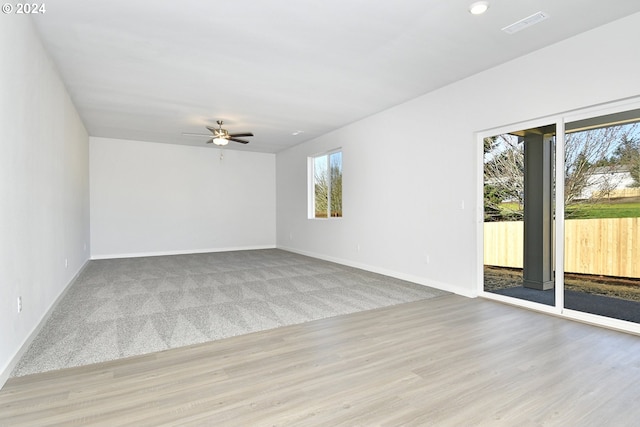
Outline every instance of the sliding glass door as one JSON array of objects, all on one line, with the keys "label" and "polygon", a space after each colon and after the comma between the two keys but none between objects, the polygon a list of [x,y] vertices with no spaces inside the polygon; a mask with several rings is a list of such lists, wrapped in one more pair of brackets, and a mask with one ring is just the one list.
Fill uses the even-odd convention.
[{"label": "sliding glass door", "polygon": [[640,109],[564,122],[553,123],[495,134],[483,138],[483,171],[484,237],[482,294],[496,298],[540,304],[561,313],[566,311],[591,314],[640,324]]},{"label": "sliding glass door", "polygon": [[483,142],[484,148],[484,291],[548,305],[555,306],[554,281],[554,230],[553,223],[554,207],[555,123],[526,129],[522,129],[485,138]]},{"label": "sliding glass door", "polygon": [[640,119],[640,110],[635,110],[566,123],[564,217],[565,221],[564,308],[631,322],[640,323],[640,129],[637,124]]}]

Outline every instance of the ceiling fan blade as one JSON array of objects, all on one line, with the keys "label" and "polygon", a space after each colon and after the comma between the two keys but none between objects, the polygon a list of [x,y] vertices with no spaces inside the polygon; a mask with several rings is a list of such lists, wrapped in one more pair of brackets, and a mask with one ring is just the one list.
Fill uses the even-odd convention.
[{"label": "ceiling fan blade", "polygon": [[192,133],[187,132],[183,132],[182,135],[185,136],[191,136],[204,137],[208,137],[212,136],[210,134]]},{"label": "ceiling fan blade", "polygon": [[215,133],[216,130],[219,130],[219,128],[208,126],[206,126],[207,129],[214,133]]},{"label": "ceiling fan blade", "polygon": [[213,143],[213,138],[210,138],[206,143],[208,144]]},{"label": "ceiling fan blade", "polygon": [[229,137],[250,137],[254,136],[253,133],[249,132],[245,132],[247,133],[241,133],[229,134]]},{"label": "ceiling fan blade", "polygon": [[249,143],[249,141],[235,138],[231,137],[227,138],[231,141],[237,142],[240,143],[245,144]]}]

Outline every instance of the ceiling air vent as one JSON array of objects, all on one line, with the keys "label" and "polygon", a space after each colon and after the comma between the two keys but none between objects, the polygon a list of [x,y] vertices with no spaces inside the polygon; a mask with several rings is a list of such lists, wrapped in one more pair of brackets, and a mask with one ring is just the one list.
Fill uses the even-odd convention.
[{"label": "ceiling air vent", "polygon": [[548,18],[550,16],[544,12],[538,12],[503,28],[501,30],[509,34],[513,34],[526,28],[536,24]]}]

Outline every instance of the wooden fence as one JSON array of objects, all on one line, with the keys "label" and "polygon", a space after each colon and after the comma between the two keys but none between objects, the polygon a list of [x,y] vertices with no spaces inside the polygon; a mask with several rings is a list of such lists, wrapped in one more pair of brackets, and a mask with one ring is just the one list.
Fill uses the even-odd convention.
[{"label": "wooden fence", "polygon": [[[573,273],[640,278],[640,218],[586,219],[565,221],[565,271]],[[484,222],[484,265],[522,268],[523,258],[523,222]]]},{"label": "wooden fence", "polygon": [[625,188],[623,189],[617,189],[606,192],[594,192],[594,197],[599,198],[597,197],[610,198],[621,198],[640,197],[640,188]]}]

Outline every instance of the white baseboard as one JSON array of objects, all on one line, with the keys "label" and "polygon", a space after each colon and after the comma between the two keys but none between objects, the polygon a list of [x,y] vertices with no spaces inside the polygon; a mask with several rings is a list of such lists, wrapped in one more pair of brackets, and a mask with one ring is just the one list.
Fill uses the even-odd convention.
[{"label": "white baseboard", "polygon": [[284,246],[278,246],[279,249],[327,261],[376,273],[422,285],[453,293],[470,298],[477,298],[477,292],[466,289],[453,285],[432,280],[392,270],[386,269],[371,265],[325,255],[301,250]]},{"label": "white baseboard", "polygon": [[220,248],[195,249],[183,250],[161,251],[129,253],[103,254],[91,255],[91,260],[128,258],[147,257],[161,256],[178,255],[182,255],[204,253],[225,252],[250,250],[273,249],[277,247],[274,245],[260,245],[258,246],[226,247]]},{"label": "white baseboard", "polygon": [[22,344],[19,349],[0,374],[0,390],[10,377],[13,370],[29,348],[32,343],[47,322],[59,303],[64,297],[80,275],[84,271],[90,260],[86,260],[85,262],[71,280],[67,284],[63,290],[44,315]]}]

